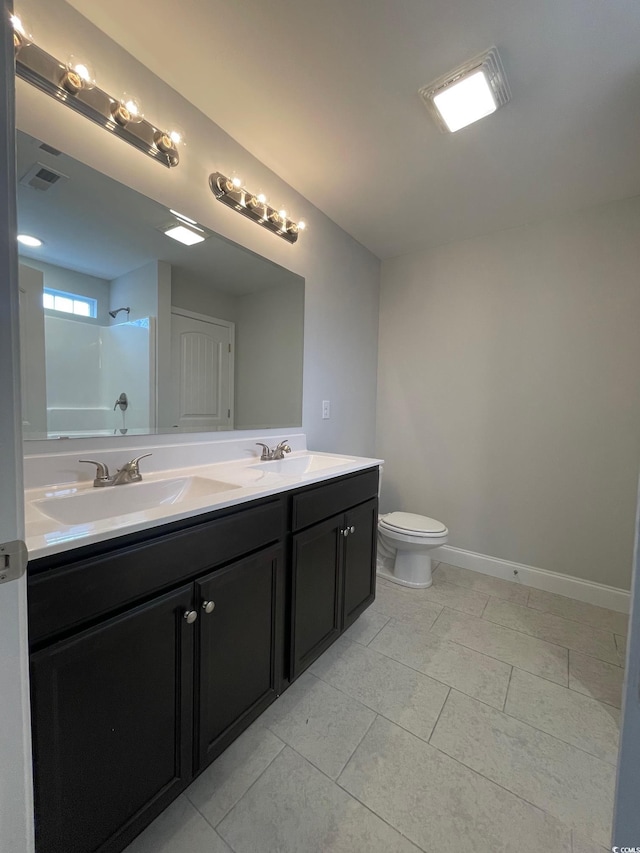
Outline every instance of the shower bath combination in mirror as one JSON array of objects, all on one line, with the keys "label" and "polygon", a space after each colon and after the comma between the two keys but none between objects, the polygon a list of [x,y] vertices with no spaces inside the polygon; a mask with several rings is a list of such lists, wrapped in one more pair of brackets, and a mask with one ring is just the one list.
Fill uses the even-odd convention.
[{"label": "shower bath combination in mirror", "polygon": [[138,193],[31,136],[17,132],[19,264],[22,357],[23,425],[25,439],[230,430],[301,426],[304,305],[304,280],[299,276],[215,234],[182,215]]}]

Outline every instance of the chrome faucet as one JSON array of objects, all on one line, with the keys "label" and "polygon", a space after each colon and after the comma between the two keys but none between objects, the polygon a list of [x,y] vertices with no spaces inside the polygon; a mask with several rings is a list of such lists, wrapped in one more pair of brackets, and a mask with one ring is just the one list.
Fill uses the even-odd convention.
[{"label": "chrome faucet", "polygon": [[271,449],[265,444],[261,442],[255,443],[263,448],[262,453],[260,457],[261,461],[266,461],[279,460],[283,459],[285,453],[290,453],[291,449],[286,439],[278,444],[275,448]]},{"label": "chrome faucet", "polygon": [[121,467],[114,475],[110,476],[108,467],[106,464],[93,460],[78,460],[82,463],[94,464],[96,467],[96,476],[93,483],[93,487],[98,487],[117,486],[142,481],[142,476],[139,470],[139,461],[144,458],[151,456],[153,454],[149,453],[133,459]]}]

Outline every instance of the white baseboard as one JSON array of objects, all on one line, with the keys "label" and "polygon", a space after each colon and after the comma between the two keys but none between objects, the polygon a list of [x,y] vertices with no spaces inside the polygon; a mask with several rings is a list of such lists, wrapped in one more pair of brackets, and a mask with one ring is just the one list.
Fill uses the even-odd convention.
[{"label": "white baseboard", "polygon": [[630,608],[630,592],[621,589],[534,567],[480,554],[451,546],[445,545],[434,549],[431,553],[432,559],[453,565],[541,590],[558,594],[627,614]]}]

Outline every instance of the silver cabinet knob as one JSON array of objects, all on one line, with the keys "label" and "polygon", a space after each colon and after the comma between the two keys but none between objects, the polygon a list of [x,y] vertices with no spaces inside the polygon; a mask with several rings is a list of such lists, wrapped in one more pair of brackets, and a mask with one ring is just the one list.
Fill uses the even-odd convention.
[{"label": "silver cabinet knob", "polygon": [[208,614],[212,613],[215,608],[215,602],[213,601],[203,601],[202,604],[202,608],[206,614]]},{"label": "silver cabinet knob", "polygon": [[344,528],[346,529],[341,530],[342,535],[346,538],[349,534],[349,528]]},{"label": "silver cabinet knob", "polygon": [[196,610],[190,610],[184,612],[183,617],[188,624],[192,624],[198,619],[198,614]]},{"label": "silver cabinet knob", "polygon": [[351,526],[349,529],[349,532],[352,534],[354,534],[356,530],[356,528],[355,526]]}]

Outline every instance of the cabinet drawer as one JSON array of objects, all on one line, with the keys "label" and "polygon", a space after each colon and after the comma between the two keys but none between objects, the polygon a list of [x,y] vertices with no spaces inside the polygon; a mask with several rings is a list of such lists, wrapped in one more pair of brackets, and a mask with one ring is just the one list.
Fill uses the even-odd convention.
[{"label": "cabinet drawer", "polygon": [[242,555],[281,539],[284,529],[284,503],[278,499],[249,509],[243,507],[239,512],[132,546],[117,548],[104,554],[70,564],[63,569],[46,571],[29,578],[28,593],[30,640],[33,645],[68,630]]},{"label": "cabinet drawer", "polygon": [[296,531],[335,515],[369,499],[377,497],[379,476],[377,467],[361,473],[314,487],[293,496],[292,503],[292,531]]}]

